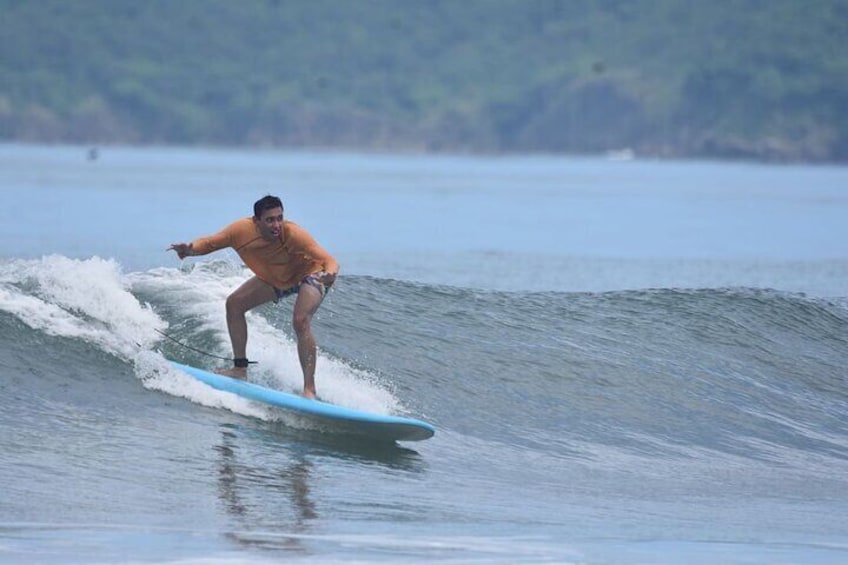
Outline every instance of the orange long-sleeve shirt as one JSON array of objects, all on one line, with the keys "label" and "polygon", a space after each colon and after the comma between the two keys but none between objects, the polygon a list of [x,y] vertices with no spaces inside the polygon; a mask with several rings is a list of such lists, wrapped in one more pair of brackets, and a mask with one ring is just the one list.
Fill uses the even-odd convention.
[{"label": "orange long-sleeve shirt", "polygon": [[293,222],[285,221],[279,239],[268,241],[261,236],[258,228],[250,216],[234,222],[215,235],[199,238],[192,243],[192,250],[194,255],[203,255],[228,247],[233,248],[244,262],[255,274],[258,278],[279,289],[288,289],[298,284],[308,275],[322,271],[330,273],[338,273],[339,266],[335,259],[318,244],[308,232]]}]

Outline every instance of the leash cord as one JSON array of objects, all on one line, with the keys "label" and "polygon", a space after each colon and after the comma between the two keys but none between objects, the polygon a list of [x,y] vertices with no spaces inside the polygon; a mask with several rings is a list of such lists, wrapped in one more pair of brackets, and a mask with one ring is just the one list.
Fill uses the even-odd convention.
[{"label": "leash cord", "polygon": [[[202,350],[191,346],[181,342],[173,337],[157,329],[155,331],[165,337],[173,341],[179,345],[185,348],[193,351],[213,358],[234,362],[232,358],[215,355]],[[247,363],[253,364],[258,363],[255,361],[250,361]]]}]

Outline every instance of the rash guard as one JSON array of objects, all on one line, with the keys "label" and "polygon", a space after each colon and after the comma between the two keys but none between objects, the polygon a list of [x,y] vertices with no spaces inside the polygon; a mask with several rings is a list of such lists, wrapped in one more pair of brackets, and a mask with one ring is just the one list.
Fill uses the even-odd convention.
[{"label": "rash guard", "polygon": [[250,216],[236,221],[226,227],[217,234],[197,239],[192,244],[192,250],[194,255],[204,255],[225,248],[233,248],[244,262],[258,278],[278,289],[288,289],[298,284],[308,275],[319,272],[337,273],[339,268],[335,259],[319,245],[307,231],[291,221],[284,221],[279,238],[270,241],[263,238],[258,228]]}]

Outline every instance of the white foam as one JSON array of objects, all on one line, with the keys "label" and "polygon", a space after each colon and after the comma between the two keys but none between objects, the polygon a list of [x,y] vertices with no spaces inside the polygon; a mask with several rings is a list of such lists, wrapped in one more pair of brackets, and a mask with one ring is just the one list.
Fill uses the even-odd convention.
[{"label": "white foam", "polygon": [[[181,314],[217,337],[219,347],[210,353],[226,357],[231,355],[225,316],[224,303],[228,295],[252,274],[246,269],[223,261],[197,263],[188,270],[161,268],[130,275],[134,290],[174,296],[171,306],[177,308]],[[296,343],[282,330],[274,326],[259,310],[247,313],[249,333],[248,357],[258,363],[249,369],[249,380],[261,385],[290,392],[299,392],[302,388],[302,372],[298,358]],[[319,348],[316,373],[316,382],[319,395],[323,400],[352,408],[381,413],[397,413],[403,410],[401,405],[388,389],[374,376],[323,354]],[[290,317],[292,302],[290,297],[276,307],[284,309],[285,317]]]},{"label": "white foam", "polygon": [[82,339],[94,344],[119,357],[128,360],[139,350],[152,346],[159,339],[156,330],[164,329],[167,325],[149,306],[141,304],[129,291],[116,262],[95,257],[85,260],[76,260],[52,254],[39,260],[18,260],[0,265],[0,309],[10,313],[32,328],[56,336]]},{"label": "white foam", "polygon": [[[225,408],[243,414],[268,420],[281,420],[283,416],[227,393],[216,391],[173,369],[161,355],[152,351],[163,338],[159,332],[169,327],[150,304],[142,304],[133,292],[156,296],[157,306],[167,307],[170,317],[184,318],[198,325],[198,330],[211,332],[219,343],[214,353],[223,357],[231,356],[224,309],[225,297],[251,275],[244,267],[226,262],[198,263],[190,270],[160,268],[144,272],[124,274],[115,260],[93,257],[82,261],[53,254],[37,260],[15,260],[0,264],[0,309],[15,316],[30,327],[51,335],[83,340],[135,365],[135,373],[147,387],[183,397],[204,405]],[[302,389],[302,375],[295,342],[260,313],[251,311],[248,315],[249,335],[248,354],[258,365],[251,368],[250,381],[294,393]],[[402,412],[401,403],[372,375],[322,354],[319,349],[316,380],[321,399],[341,405],[381,413]],[[290,314],[292,305],[290,299],[279,306]]]},{"label": "white foam", "polygon": [[142,351],[133,359],[135,372],[142,382],[143,386],[151,390],[156,390],[187,399],[198,404],[214,408],[223,408],[233,412],[265,420],[274,420],[271,410],[231,393],[216,390],[178,370],[172,365],[158,352]]}]

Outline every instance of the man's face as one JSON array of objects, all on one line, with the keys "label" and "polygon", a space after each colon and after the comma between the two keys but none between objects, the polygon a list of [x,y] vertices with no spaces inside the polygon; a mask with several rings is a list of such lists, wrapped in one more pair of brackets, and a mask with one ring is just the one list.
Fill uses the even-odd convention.
[{"label": "man's face", "polygon": [[279,238],[282,231],[283,223],[283,209],[278,207],[264,211],[258,219],[254,218],[262,237],[269,240]]}]

